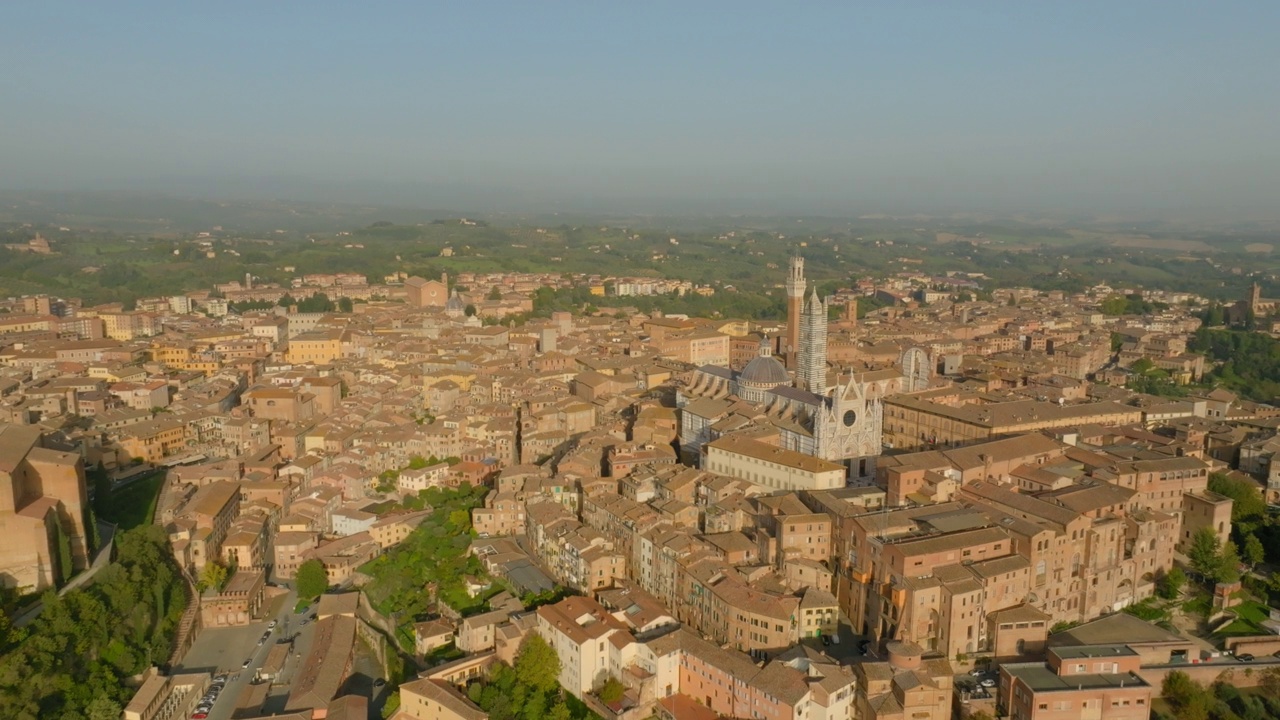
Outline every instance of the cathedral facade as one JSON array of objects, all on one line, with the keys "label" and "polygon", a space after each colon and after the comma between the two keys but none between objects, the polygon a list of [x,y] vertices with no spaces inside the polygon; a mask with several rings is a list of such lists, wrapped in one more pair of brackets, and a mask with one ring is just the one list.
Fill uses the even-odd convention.
[{"label": "cathedral facade", "polygon": [[[712,436],[720,426],[730,432],[742,429],[745,421],[758,426],[770,426],[778,432],[780,447],[845,465],[852,482],[868,481],[875,473],[874,459],[882,452],[882,398],[904,390],[903,373],[898,369],[843,373],[827,366],[828,301],[819,296],[815,287],[805,300],[807,285],[803,273],[803,259],[795,256],[791,262],[787,284],[788,302],[788,329],[783,347],[791,372],[772,354],[769,339],[761,343],[760,353],[737,374],[726,368],[707,366],[696,370],[689,385],[677,394],[683,422],[708,428]],[[723,404],[688,403],[697,397],[723,400]],[[690,417],[689,414],[725,412],[719,417]],[[740,422],[726,422],[727,415],[740,416]],[[744,401],[751,410],[746,412],[736,400]]]}]

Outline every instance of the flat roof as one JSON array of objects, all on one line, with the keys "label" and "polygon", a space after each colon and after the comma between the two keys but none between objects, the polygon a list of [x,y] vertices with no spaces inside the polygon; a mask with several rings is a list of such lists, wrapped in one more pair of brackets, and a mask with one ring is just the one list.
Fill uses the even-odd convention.
[{"label": "flat roof", "polygon": [[1052,649],[1054,654],[1063,659],[1132,656],[1138,656],[1137,652],[1125,645],[1101,645],[1099,646],[1064,646]]},{"label": "flat roof", "polygon": [[1087,689],[1099,689],[1149,686],[1140,676],[1131,673],[1117,674],[1073,674],[1065,677],[1057,675],[1045,663],[1018,663],[1001,665],[1001,669],[1020,680],[1035,692],[1076,691]]}]

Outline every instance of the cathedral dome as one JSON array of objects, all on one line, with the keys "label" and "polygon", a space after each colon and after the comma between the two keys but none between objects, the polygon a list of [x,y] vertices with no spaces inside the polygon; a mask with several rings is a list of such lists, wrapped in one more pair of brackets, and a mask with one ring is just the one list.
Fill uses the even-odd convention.
[{"label": "cathedral dome", "polygon": [[760,355],[750,361],[745,367],[737,379],[739,383],[762,386],[775,386],[790,383],[790,378],[784,366],[774,357],[770,355]]}]

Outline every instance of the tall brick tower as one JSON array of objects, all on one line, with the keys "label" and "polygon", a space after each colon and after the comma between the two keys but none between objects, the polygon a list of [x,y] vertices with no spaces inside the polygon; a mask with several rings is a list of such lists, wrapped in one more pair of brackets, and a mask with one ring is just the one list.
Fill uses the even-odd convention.
[{"label": "tall brick tower", "polygon": [[806,284],[804,276],[804,259],[797,254],[790,258],[788,279],[786,285],[788,314],[787,319],[787,334],[786,338],[787,346],[785,350],[786,364],[789,369],[796,370],[796,358],[800,342],[800,330]]}]

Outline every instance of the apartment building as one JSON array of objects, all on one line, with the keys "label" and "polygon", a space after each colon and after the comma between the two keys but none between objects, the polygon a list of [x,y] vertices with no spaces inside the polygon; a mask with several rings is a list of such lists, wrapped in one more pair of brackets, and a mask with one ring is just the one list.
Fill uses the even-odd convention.
[{"label": "apartment building", "polygon": [[208,561],[222,557],[222,547],[234,520],[238,517],[240,505],[240,487],[238,482],[218,481],[199,488],[185,507],[181,517],[194,525],[195,531],[192,535],[190,559],[193,570],[198,573]]},{"label": "apartment building", "polygon": [[559,682],[567,691],[579,697],[598,688],[609,676],[609,662],[614,635],[621,642],[627,643],[633,640],[625,625],[594,600],[582,597],[569,597],[557,604],[540,606],[536,612],[538,620],[536,630],[556,652],[561,662]]}]

